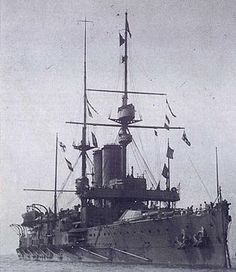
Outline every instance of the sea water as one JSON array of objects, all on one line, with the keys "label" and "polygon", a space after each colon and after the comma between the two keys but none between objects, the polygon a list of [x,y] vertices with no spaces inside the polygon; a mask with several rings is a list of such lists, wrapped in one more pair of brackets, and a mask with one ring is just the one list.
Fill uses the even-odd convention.
[{"label": "sea water", "polygon": [[236,271],[236,267],[233,259],[233,264],[234,268],[230,270],[216,269],[201,269],[179,268],[165,268],[152,265],[133,265],[123,264],[125,265],[117,264],[91,263],[67,262],[51,262],[33,261],[29,261],[19,260],[16,255],[2,255],[0,258],[0,271],[3,272],[107,272],[133,272],[131,271],[140,272],[185,272],[189,271],[200,272],[213,272],[232,271]]}]

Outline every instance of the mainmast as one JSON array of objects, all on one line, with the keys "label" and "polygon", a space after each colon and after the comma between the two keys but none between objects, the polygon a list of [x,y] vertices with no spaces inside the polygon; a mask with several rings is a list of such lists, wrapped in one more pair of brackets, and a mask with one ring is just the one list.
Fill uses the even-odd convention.
[{"label": "mainmast", "polygon": [[125,67],[124,72],[124,91],[123,102],[123,106],[126,106],[127,104],[128,96],[127,92],[128,84],[127,75],[128,77],[128,55],[127,51],[128,45],[128,38],[127,40],[128,34],[128,28],[127,11],[125,14],[125,50],[124,63]]},{"label": "mainmast", "polygon": [[131,36],[129,28],[127,16],[127,11],[125,14],[125,37],[123,39],[124,47],[124,58],[123,56],[122,61],[124,64],[124,93],[122,99],[122,106],[118,108],[118,119],[114,120],[115,121],[121,124],[121,128],[119,131],[119,144],[121,145],[122,149],[122,167],[121,171],[122,173],[122,177],[125,178],[126,176],[127,149],[127,145],[132,142],[132,136],[129,132],[128,129],[128,125],[135,122],[134,117],[135,119],[135,109],[133,105],[132,104],[128,104],[128,34]]}]

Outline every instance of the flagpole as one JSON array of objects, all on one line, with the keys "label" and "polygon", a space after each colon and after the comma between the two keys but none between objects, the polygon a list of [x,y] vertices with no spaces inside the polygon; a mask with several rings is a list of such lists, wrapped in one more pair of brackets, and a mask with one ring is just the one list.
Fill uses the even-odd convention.
[{"label": "flagpole", "polygon": [[[166,187],[168,187],[166,188],[170,190],[170,158],[169,157],[171,156],[167,156],[168,158],[168,177],[167,182],[168,182]],[[168,140],[168,149],[166,150],[169,150],[169,137]]]},{"label": "flagpole", "polygon": [[54,191],[54,214],[56,220],[57,217],[57,179],[58,165],[57,167],[58,163],[58,133],[56,133],[56,148],[55,152],[56,150],[55,157],[55,176]]},{"label": "flagpole", "polygon": [[217,185],[216,183],[217,187],[216,190],[217,194],[218,204],[220,202],[219,195],[220,195],[219,188],[219,178],[218,163],[218,153],[217,146],[215,150],[216,154],[216,179]]}]

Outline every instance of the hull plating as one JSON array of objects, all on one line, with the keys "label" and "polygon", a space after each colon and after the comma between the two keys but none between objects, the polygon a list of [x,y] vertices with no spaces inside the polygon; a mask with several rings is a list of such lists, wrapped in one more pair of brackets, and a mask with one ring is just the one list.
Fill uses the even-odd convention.
[{"label": "hull plating", "polygon": [[[162,218],[158,219],[149,219],[137,221],[123,222],[119,222],[109,225],[93,227],[87,229],[85,240],[78,243],[56,244],[52,246],[43,245],[39,247],[21,247],[17,249],[18,256],[23,259],[38,260],[59,260],[86,261],[124,263],[133,263],[154,264],[170,266],[210,267],[225,267],[226,263],[225,252],[225,242],[223,232],[221,212],[209,211],[199,215],[195,214],[188,214]],[[196,243],[195,236],[204,228],[206,239],[204,243]]]}]

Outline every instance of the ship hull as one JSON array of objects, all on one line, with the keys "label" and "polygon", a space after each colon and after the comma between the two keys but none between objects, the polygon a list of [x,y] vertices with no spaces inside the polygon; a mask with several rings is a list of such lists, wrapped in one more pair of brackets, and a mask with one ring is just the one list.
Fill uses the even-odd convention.
[{"label": "ship hull", "polygon": [[[84,241],[76,243],[67,243],[61,244],[58,238],[58,244],[51,246],[32,247],[20,248],[17,251],[19,257],[24,259],[47,260],[57,260],[88,261],[103,262],[155,264],[165,266],[209,267],[216,267],[223,268],[227,266],[225,250],[226,245],[224,235],[227,226],[223,225],[223,219],[221,210],[213,210],[199,214],[188,214],[188,213],[172,216],[167,216],[160,218],[130,221],[128,222],[119,222],[109,225],[93,227],[87,229]],[[195,238],[204,228],[205,237],[202,243],[197,243]],[[185,240],[183,240],[183,231]],[[68,236],[68,233],[63,234]]]}]

